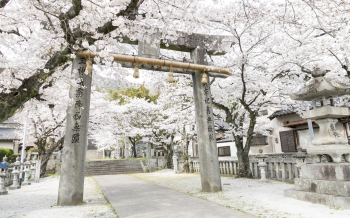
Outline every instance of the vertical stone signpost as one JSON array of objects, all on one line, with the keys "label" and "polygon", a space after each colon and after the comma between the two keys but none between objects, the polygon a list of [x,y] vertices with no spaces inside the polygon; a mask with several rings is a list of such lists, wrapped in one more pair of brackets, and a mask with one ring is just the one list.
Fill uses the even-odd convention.
[{"label": "vertical stone signpost", "polygon": [[66,132],[62,156],[62,160],[61,173],[59,185],[58,202],[59,206],[77,205],[83,201],[84,177],[85,160],[87,144],[87,135],[89,116],[91,85],[92,80],[91,75],[85,73],[86,69],[86,58],[74,58],[71,76],[73,83],[70,88],[69,95],[71,101],[67,110],[67,117]]},{"label": "vertical stone signpost", "polygon": [[[198,139],[199,159],[202,190],[202,191],[211,192],[216,192],[222,190],[217,150],[215,133],[213,116],[211,92],[210,91],[210,83],[209,76],[205,75],[203,76],[207,78],[207,84],[201,84],[202,74],[207,74],[204,72],[197,72],[192,75],[195,105],[196,123]],[[197,48],[191,51],[191,57],[195,64],[206,64],[204,59],[206,53],[205,49]]]},{"label": "vertical stone signpost", "polygon": [[152,158],[151,149],[151,144],[152,143],[148,142],[146,144],[147,148],[146,146],[146,157],[148,158]]}]

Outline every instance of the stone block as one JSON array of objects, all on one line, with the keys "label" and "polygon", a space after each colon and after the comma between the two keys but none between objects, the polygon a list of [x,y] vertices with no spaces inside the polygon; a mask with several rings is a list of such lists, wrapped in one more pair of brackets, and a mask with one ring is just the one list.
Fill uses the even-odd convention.
[{"label": "stone block", "polygon": [[333,197],[334,207],[338,207],[344,209],[350,209],[350,198],[348,197],[335,196]]},{"label": "stone block", "polygon": [[324,180],[335,181],[350,181],[350,164],[348,163],[320,163],[316,164],[306,164],[301,166],[301,178],[304,179]]},{"label": "stone block", "polygon": [[319,107],[312,110],[306,111],[303,112],[303,117],[306,119],[313,119],[332,118],[339,118],[343,116],[347,116],[349,113],[349,109],[346,107],[338,107],[332,106],[326,105],[328,106]]},{"label": "stone block", "polygon": [[284,194],[286,197],[290,197],[295,199],[309,202],[326,205],[333,206],[333,196],[329,195],[316,193],[303,191],[299,191],[292,189],[287,189],[289,190],[285,190]]},{"label": "stone block", "polygon": [[350,181],[327,181],[323,180],[303,179],[295,179],[294,182],[295,186],[295,190],[302,191],[314,192],[316,193],[334,195],[348,197],[350,196]]},{"label": "stone block", "polygon": [[315,203],[320,204],[327,205],[331,207],[338,207],[344,209],[350,209],[350,197],[342,197],[324,194],[316,193],[312,192],[300,191],[292,189],[288,189],[284,191],[284,196],[286,197],[290,197],[299,200]]}]

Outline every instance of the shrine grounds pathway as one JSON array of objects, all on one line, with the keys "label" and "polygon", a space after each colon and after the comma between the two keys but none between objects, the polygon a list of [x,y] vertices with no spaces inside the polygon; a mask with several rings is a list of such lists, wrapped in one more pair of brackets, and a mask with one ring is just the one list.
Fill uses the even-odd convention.
[{"label": "shrine grounds pathway", "polygon": [[181,217],[192,218],[204,218],[229,217],[250,218],[254,216],[208,201],[198,198],[158,185],[146,182],[132,177],[128,175],[106,175],[102,176],[94,176],[94,177],[101,188],[105,196],[118,214],[120,218],[177,218]]},{"label": "shrine grounds pathway", "polygon": [[[228,217],[251,217],[253,216],[261,218],[350,218],[350,210],[345,210],[298,200],[284,196],[284,190],[293,188],[294,184],[270,180],[264,181],[257,179],[253,179],[235,178],[231,176],[221,176],[223,191],[215,193],[201,192],[200,174],[196,173],[183,173],[175,174],[173,170],[165,169],[150,173],[143,173],[124,175],[121,177],[116,176],[100,177],[95,177],[100,184],[105,195],[109,200],[111,196],[120,194],[115,198],[120,198],[119,206],[111,202],[117,213],[122,218],[132,214],[136,217],[153,217],[145,213],[156,208],[153,214],[158,213],[169,212],[164,216],[157,217],[211,217],[215,218]],[[110,194],[106,191],[103,184],[117,184],[115,190],[109,185]],[[142,216],[137,216],[140,211],[145,212]],[[218,205],[206,204],[210,202]],[[229,211],[229,215],[226,215],[226,211]],[[120,190],[123,186],[125,189]],[[199,214],[203,211],[203,215]],[[203,199],[207,201],[200,201]],[[238,213],[240,211],[245,213]]]},{"label": "shrine grounds pathway", "polygon": [[[57,201],[59,181],[59,176],[52,176],[40,179],[40,183],[34,183],[16,190],[9,190],[8,195],[0,195],[0,218],[107,218],[142,217],[146,218],[159,217],[184,217],[189,218],[194,217],[198,218],[207,217],[219,218],[252,217],[251,215],[261,218],[350,218],[350,210],[345,210],[284,197],[283,192],[287,189],[293,188],[293,184],[269,180],[264,182],[257,179],[238,179],[231,177],[222,177],[223,192],[213,193],[201,192],[200,177],[198,173],[186,173],[175,174],[173,170],[161,170],[151,173],[142,173],[125,175],[85,177],[84,190],[84,203],[77,206],[57,206]],[[110,196],[120,198],[116,205]],[[165,212],[166,216],[160,216]]]}]

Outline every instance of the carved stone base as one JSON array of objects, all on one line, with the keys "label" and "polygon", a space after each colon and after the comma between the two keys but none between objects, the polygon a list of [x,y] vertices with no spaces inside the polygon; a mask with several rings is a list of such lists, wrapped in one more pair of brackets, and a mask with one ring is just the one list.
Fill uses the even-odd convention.
[{"label": "carved stone base", "polygon": [[320,163],[318,164],[307,164],[301,165],[301,178],[295,178],[295,184],[294,189],[285,190],[284,195],[287,197],[291,197],[296,199],[310,202],[314,203],[327,205],[333,207],[339,207],[343,209],[350,209],[350,163]]},{"label": "carved stone base", "polygon": [[22,186],[27,185],[31,185],[31,182],[22,182],[21,184]]},{"label": "carved stone base", "polygon": [[295,190],[300,191],[305,191],[318,193],[323,194],[333,195],[337,196],[350,197],[350,181],[336,181],[307,179],[300,179],[296,178],[294,181],[294,186]]},{"label": "carved stone base", "polygon": [[18,185],[19,186],[11,186],[10,185],[9,190],[13,190],[20,189],[22,187]]},{"label": "carved stone base", "polygon": [[[301,165],[301,171],[302,175],[300,179],[324,180],[327,181],[350,181],[350,164],[348,163],[319,163],[317,164],[307,164]],[[349,193],[349,198],[350,196],[350,191]]]},{"label": "carved stone base", "polygon": [[307,149],[307,153],[310,155],[315,157],[317,163],[320,163],[322,155],[323,155],[327,158],[328,162],[332,162],[339,163],[341,162],[341,157],[344,156],[346,162],[350,162],[350,145],[338,144],[334,144],[336,145],[324,145],[312,146]]},{"label": "carved stone base", "polygon": [[345,197],[332,195],[316,193],[312,192],[300,191],[292,189],[287,189],[289,190],[284,190],[284,196],[286,197],[290,197],[295,199],[314,203],[318,204],[329,205],[327,206],[345,209],[350,209],[350,197]]}]

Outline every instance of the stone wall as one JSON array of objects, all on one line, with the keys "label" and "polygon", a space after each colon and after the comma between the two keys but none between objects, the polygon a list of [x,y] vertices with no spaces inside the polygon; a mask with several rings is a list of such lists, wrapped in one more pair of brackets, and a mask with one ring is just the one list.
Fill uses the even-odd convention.
[{"label": "stone wall", "polygon": [[86,153],[86,160],[95,160],[102,159],[103,157],[103,151],[101,150],[87,150]]}]

